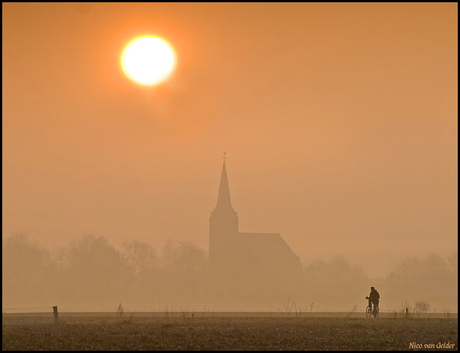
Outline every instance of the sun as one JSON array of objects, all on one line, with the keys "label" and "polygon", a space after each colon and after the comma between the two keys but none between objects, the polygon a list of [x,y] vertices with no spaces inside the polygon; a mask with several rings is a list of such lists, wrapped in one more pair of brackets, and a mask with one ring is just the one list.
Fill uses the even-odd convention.
[{"label": "sun", "polygon": [[174,70],[176,63],[176,58],[173,48],[165,41],[157,37],[144,36],[136,39],[126,46],[123,52],[121,62],[124,71],[128,78],[139,84],[151,86],[159,84],[168,78]]}]

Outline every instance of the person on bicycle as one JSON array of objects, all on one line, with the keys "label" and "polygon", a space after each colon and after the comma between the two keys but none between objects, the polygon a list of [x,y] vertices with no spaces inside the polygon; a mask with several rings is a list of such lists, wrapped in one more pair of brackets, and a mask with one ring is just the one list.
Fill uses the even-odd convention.
[{"label": "person on bicycle", "polygon": [[373,287],[371,287],[371,291],[369,295],[365,298],[369,300],[369,307],[373,308],[372,307],[372,303],[374,305],[373,310],[374,313],[377,306],[378,308],[380,296],[377,290]]}]

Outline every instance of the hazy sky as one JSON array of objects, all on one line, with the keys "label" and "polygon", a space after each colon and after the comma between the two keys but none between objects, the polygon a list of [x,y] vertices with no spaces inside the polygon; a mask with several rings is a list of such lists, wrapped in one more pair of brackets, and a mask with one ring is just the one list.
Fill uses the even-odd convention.
[{"label": "hazy sky", "polygon": [[[341,254],[373,275],[383,275],[401,258],[435,252],[445,254],[457,251],[458,215],[458,66],[458,3],[236,3],[216,4],[142,3],[135,4],[47,3],[3,3],[3,82],[3,165],[2,237],[23,231],[46,246],[62,245],[88,234],[105,237],[117,247],[125,240],[145,241],[160,249],[167,238],[192,241],[207,251],[210,213],[216,205],[223,151],[227,153],[227,169],[233,206],[238,213],[241,232],[279,232],[304,263]],[[178,68],[167,82],[153,88],[137,85],[125,77],[119,61],[122,51],[132,39],[145,34],[163,37],[176,51]]]}]

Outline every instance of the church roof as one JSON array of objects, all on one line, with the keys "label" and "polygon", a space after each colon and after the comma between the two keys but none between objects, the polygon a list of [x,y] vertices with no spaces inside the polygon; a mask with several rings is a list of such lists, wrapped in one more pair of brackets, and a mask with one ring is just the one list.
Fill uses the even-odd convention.
[{"label": "church roof", "polygon": [[273,254],[278,254],[284,257],[289,258],[295,261],[299,259],[299,258],[295,253],[289,246],[282,237],[279,233],[257,233],[239,232],[238,236],[242,246],[251,248],[251,251],[260,255],[263,257],[268,256],[273,256]]}]

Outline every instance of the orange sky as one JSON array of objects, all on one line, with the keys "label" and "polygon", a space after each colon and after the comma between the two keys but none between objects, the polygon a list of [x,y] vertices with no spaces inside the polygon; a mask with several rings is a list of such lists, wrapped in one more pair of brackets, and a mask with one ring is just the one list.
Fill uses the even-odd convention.
[{"label": "orange sky", "polygon": [[[106,237],[116,246],[129,239],[148,242],[160,250],[166,239],[190,240],[207,251],[209,215],[216,203],[223,152],[227,152],[227,168],[233,205],[239,216],[241,232],[279,232],[304,262],[341,254],[364,268],[375,262],[369,274],[386,274],[396,261],[410,255],[453,252],[457,250],[458,216],[458,119],[458,25],[458,3],[237,3],[233,4],[179,3],[98,4],[84,3],[3,3],[3,204],[3,237],[23,231],[50,248],[89,234]],[[151,88],[137,85],[124,76],[120,63],[121,52],[131,39],[147,34],[163,37],[174,47],[177,57],[177,70],[165,84]]]}]

